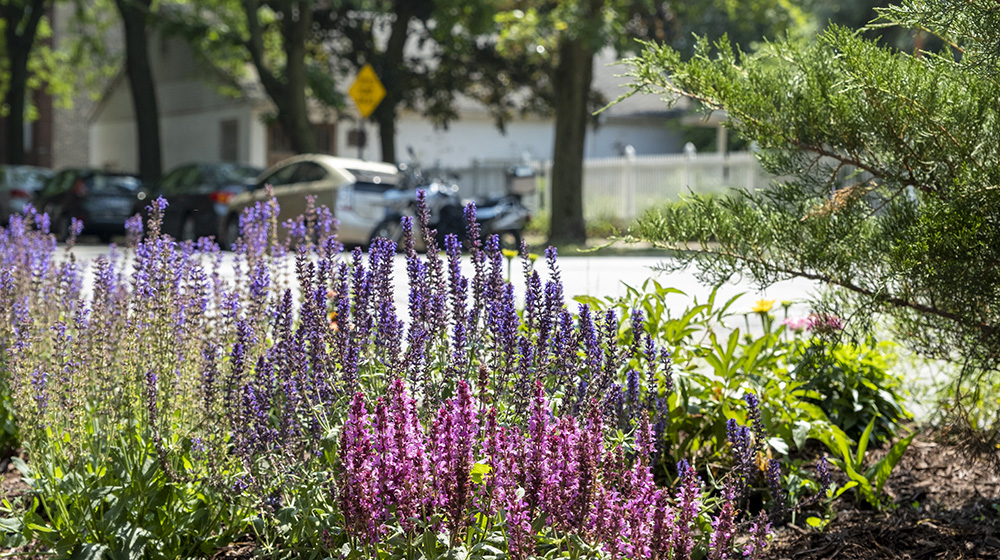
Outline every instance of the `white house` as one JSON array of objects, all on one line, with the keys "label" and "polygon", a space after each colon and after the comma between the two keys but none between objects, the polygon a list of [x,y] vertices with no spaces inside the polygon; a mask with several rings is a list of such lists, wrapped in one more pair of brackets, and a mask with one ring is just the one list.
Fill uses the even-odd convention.
[{"label": "white house", "polygon": [[[273,110],[264,93],[254,84],[240,86],[241,94],[235,97],[219,93],[223,78],[197,61],[184,40],[153,37],[149,48],[158,96],[164,170],[193,161],[235,161],[264,167],[291,154],[279,128],[267,126],[265,117]],[[524,118],[507,123],[505,134],[499,131],[484,107],[467,98],[459,102],[459,118],[446,129],[435,128],[430,122],[412,111],[401,114],[397,126],[397,154],[405,154],[411,146],[422,164],[464,169],[480,162],[515,162],[525,158],[541,162],[552,157],[554,127],[551,118]],[[672,112],[657,96],[635,96],[604,111],[589,130],[585,150],[586,158],[614,157],[628,153],[643,155],[680,152],[680,138],[665,125]],[[90,116],[90,164],[127,171],[138,170],[138,154],[134,117],[128,83],[123,74],[114,80]],[[316,126],[320,152],[357,158],[359,150],[348,141],[352,130],[357,128],[357,111],[352,107],[340,116],[327,110],[314,109],[312,119]],[[623,93],[627,78],[617,77],[625,68],[613,64],[615,55],[609,51],[595,62],[595,88],[611,100]],[[364,127],[369,140],[363,154],[367,159],[378,158],[377,127],[371,122]]]}]

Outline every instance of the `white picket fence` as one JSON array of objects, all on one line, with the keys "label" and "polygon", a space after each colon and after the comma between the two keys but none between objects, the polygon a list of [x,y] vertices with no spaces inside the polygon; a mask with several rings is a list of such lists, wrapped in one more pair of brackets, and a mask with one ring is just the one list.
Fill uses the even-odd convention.
[{"label": "white picket fence", "polygon": [[[650,208],[689,193],[723,193],[731,189],[752,189],[765,187],[774,179],[764,171],[751,152],[735,152],[727,154],[710,153],[628,157],[586,160],[584,164],[583,194],[585,219],[600,219],[632,220]],[[508,170],[517,162],[501,161],[481,161],[468,168],[453,170],[465,197],[484,197],[504,193]],[[538,187],[535,195],[524,202],[536,211],[549,208],[550,204],[551,162],[535,162],[530,166],[535,167]]]}]

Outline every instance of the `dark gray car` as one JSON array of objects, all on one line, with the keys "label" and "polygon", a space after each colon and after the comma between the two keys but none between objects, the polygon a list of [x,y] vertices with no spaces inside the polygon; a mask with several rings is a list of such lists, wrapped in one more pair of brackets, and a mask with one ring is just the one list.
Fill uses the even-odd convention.
[{"label": "dark gray car", "polygon": [[49,215],[53,231],[61,242],[68,237],[72,217],[83,221],[83,234],[98,235],[102,242],[109,242],[114,235],[123,235],[125,231],[125,221],[131,216],[134,205],[142,193],[140,179],[134,175],[87,168],[73,168],[60,171],[48,180],[38,195],[36,207]]},{"label": "dark gray car", "polygon": [[221,241],[229,211],[228,204],[232,197],[250,189],[262,168],[230,163],[190,163],[175,168],[163,175],[147,193],[143,200],[137,202],[133,212],[145,214],[145,207],[158,197],[163,197],[168,203],[163,218],[162,231],[182,241],[212,236]]}]

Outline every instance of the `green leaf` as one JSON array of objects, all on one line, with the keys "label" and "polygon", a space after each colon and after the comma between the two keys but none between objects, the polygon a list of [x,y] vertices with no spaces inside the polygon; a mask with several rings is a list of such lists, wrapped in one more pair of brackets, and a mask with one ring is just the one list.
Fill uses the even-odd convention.
[{"label": "green leaf", "polygon": [[473,465],[471,472],[471,478],[473,483],[478,484],[483,484],[485,476],[491,472],[492,468],[489,464],[478,462]]},{"label": "green leaf", "polygon": [[902,457],[919,431],[915,432],[897,442],[886,456],[872,467],[867,474],[870,479],[874,478],[875,486],[875,492],[880,495],[884,485],[896,465]]},{"label": "green leaf", "polygon": [[820,528],[823,524],[822,519],[815,517],[808,517],[805,522],[810,526],[816,528]]},{"label": "green leaf", "polygon": [[774,436],[768,439],[767,444],[776,451],[782,455],[787,455],[789,451],[788,445],[782,438]]},{"label": "green leaf", "polygon": [[854,469],[860,469],[863,465],[864,455],[867,449],[869,439],[874,428],[878,416],[872,418],[859,440],[856,456],[854,462]]},{"label": "green leaf", "polygon": [[111,551],[109,547],[106,545],[98,543],[82,543],[78,551],[71,556],[71,560],[102,560],[106,554],[110,555]]},{"label": "green leaf", "polygon": [[812,429],[812,425],[810,422],[803,420],[799,420],[794,423],[792,430],[793,441],[797,449],[803,449]]},{"label": "green leaf", "polygon": [[576,302],[588,305],[594,310],[599,310],[603,309],[605,302],[597,297],[586,295],[578,295],[573,298]]},{"label": "green leaf", "polygon": [[23,522],[17,518],[0,518],[0,531],[7,533],[15,533],[20,532],[23,526]]},{"label": "green leaf", "polygon": [[837,425],[830,424],[819,429],[816,425],[811,432],[811,436],[823,442],[829,448],[831,452],[837,453],[844,463],[851,463],[851,457],[850,448],[852,441]]}]

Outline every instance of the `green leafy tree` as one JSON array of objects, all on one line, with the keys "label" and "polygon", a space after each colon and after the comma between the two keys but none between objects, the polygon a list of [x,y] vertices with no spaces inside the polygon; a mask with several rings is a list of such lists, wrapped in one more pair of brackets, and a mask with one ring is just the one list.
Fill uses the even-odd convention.
[{"label": "green leafy tree", "polygon": [[[41,91],[53,97],[57,107],[72,107],[74,96],[80,91],[96,92],[105,84],[118,66],[118,57],[110,53],[104,39],[105,33],[115,20],[107,15],[110,5],[101,1],[85,3],[75,0],[62,3],[51,0],[0,0],[0,119],[5,120],[4,135],[0,150],[0,161],[15,164],[24,162],[24,124],[38,117],[30,93]],[[55,38],[51,26],[50,15],[56,8],[68,4],[67,33]]]},{"label": "green leafy tree", "polygon": [[402,108],[418,111],[443,127],[457,116],[454,107],[456,94],[471,90],[481,80],[488,79],[490,66],[479,53],[484,47],[484,36],[493,29],[494,0],[461,1],[455,0],[347,0],[331,5],[330,9],[318,11],[316,17],[319,39],[332,55],[331,63],[344,75],[351,75],[371,63],[387,92],[372,116],[379,128],[382,161],[397,162],[396,139],[396,122]]},{"label": "green leafy tree", "polygon": [[310,100],[323,106],[336,108],[342,106],[342,96],[336,91],[330,69],[330,56],[317,40],[316,13],[329,7],[306,0],[212,0],[201,2],[181,2],[172,10],[165,10],[162,15],[166,32],[186,38],[200,60],[219,71],[227,80],[226,91],[237,95],[242,93],[242,86],[250,82],[258,82],[275,107],[274,118],[288,137],[293,151],[303,153],[316,152],[316,137],[310,121]]},{"label": "green leafy tree", "polygon": [[24,162],[24,125],[28,107],[27,100],[31,75],[29,66],[40,30],[44,32],[47,28],[47,23],[43,23],[45,13],[51,8],[52,2],[48,0],[0,0],[0,30],[2,30],[2,43],[0,43],[0,74],[4,79],[0,81],[0,90],[3,94],[2,116],[6,118],[4,157],[7,163],[20,164]]},{"label": "green leafy tree", "polygon": [[809,44],[786,40],[770,43],[751,56],[733,50],[729,41],[699,42],[690,61],[670,47],[649,44],[641,56],[630,61],[636,91],[653,91],[696,100],[708,108],[726,110],[731,128],[759,144],[759,158],[767,170],[784,179],[763,190],[714,199],[702,198],[645,215],[633,229],[636,235],[677,251],[676,267],[696,261],[707,280],[716,281],[747,273],[764,285],[792,277],[814,279],[839,288],[843,313],[855,326],[870,327],[872,317],[887,316],[902,338],[927,355],[955,359],[964,367],[955,385],[957,418],[975,429],[971,442],[992,450],[997,438],[996,374],[1000,361],[1000,162],[1000,6],[995,1],[943,2],[909,0],[880,12],[879,25],[895,23],[937,36],[946,47],[939,51],[910,54],[885,47],[847,28],[832,26]]},{"label": "green leafy tree", "polygon": [[805,28],[811,20],[792,2],[735,2],[724,0],[696,3],[656,3],[645,0],[579,0],[558,2],[547,0],[520,0],[511,2],[496,18],[500,29],[499,53],[512,61],[522,79],[513,79],[506,85],[507,95],[496,96],[495,103],[499,100],[511,105],[510,98],[522,94],[514,85],[529,88],[534,94],[528,105],[547,108],[554,113],[555,123],[551,193],[551,217],[548,243],[584,243],[586,239],[582,192],[584,142],[591,115],[607,101],[592,91],[594,57],[603,48],[612,47],[623,53],[635,47],[634,39],[653,39],[676,46],[683,52],[691,49],[690,33],[692,29],[718,36],[731,29],[739,44],[748,45],[765,34]]}]

